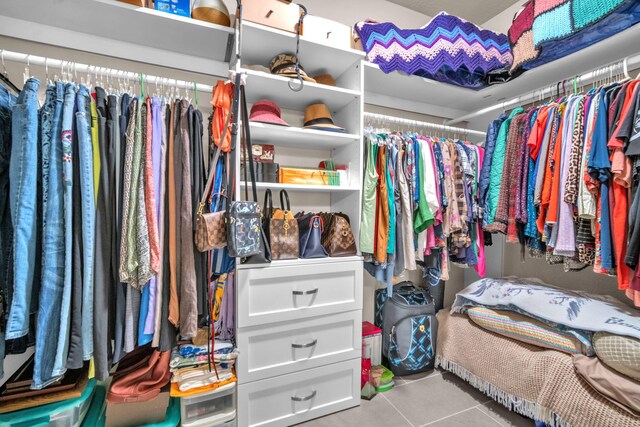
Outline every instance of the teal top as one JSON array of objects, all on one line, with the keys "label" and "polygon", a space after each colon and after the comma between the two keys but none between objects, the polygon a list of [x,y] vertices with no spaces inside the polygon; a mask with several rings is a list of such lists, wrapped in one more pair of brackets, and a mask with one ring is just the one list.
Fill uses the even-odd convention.
[{"label": "teal top", "polygon": [[501,125],[496,142],[492,159],[486,206],[487,225],[494,223],[501,187],[503,170],[505,158],[507,141],[509,132],[510,124],[514,116],[524,111],[520,106],[512,111],[508,118]]}]

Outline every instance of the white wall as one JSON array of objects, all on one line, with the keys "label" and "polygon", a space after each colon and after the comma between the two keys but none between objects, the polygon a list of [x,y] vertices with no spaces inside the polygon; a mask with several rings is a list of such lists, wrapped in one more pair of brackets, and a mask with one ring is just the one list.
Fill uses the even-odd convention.
[{"label": "white wall", "polygon": [[[296,2],[305,6],[310,14],[329,19],[342,23],[351,27],[358,22],[370,18],[380,22],[385,22],[390,21],[401,27],[420,27],[428,23],[431,18],[425,15],[395,4],[385,0],[368,0],[364,1],[344,0],[296,0]],[[235,12],[236,4],[234,0],[224,0],[231,13]]]},{"label": "white wall", "polygon": [[568,289],[577,290],[598,294],[610,295],[631,306],[631,302],[625,295],[624,291],[618,291],[617,278],[594,273],[592,268],[588,267],[582,271],[576,272],[565,272],[562,265],[549,265],[544,259],[532,258],[527,256],[525,262],[521,262],[519,246],[515,244],[505,243],[503,276],[515,275],[522,277],[535,277],[540,279],[547,283]]},{"label": "white wall", "polygon": [[502,12],[486,22],[481,26],[484,28],[498,33],[502,33],[506,34],[512,22],[515,15],[520,9],[527,0],[519,0],[517,3],[509,7]]}]

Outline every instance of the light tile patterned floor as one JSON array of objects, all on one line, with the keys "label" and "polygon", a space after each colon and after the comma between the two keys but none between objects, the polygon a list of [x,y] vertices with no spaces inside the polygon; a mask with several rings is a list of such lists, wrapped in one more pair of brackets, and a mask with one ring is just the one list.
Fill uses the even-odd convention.
[{"label": "light tile patterned floor", "polygon": [[437,427],[494,427],[498,426],[533,427],[534,421],[509,411],[468,384],[454,375],[446,372],[436,371],[430,373],[420,374],[396,379],[396,385],[392,390],[377,395],[370,401],[362,400],[360,406],[299,425],[305,427],[339,427],[343,426],[366,427],[420,427],[424,426]]}]

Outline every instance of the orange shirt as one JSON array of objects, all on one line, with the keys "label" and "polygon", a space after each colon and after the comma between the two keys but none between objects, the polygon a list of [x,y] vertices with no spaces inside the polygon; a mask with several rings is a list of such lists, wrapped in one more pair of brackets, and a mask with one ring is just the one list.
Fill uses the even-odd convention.
[{"label": "orange shirt", "polygon": [[530,149],[530,155],[532,159],[536,160],[538,156],[545,130],[550,108],[550,106],[544,106],[539,109],[538,115],[535,122],[528,140],[527,141],[527,145]]},{"label": "orange shirt", "polygon": [[[544,234],[544,230],[547,213],[550,204],[553,173],[551,166],[551,162],[547,160],[543,179],[540,209],[538,218],[536,222],[538,230],[541,234]],[[556,141],[549,141],[554,144],[554,157],[559,147]],[[557,130],[557,135],[560,136],[562,121],[561,118]],[[553,127],[558,118],[554,118],[550,124],[548,125]]]},{"label": "orange shirt", "polygon": [[[554,224],[557,222],[559,211],[559,203],[560,185],[562,173],[561,169],[562,155],[562,151],[564,142],[563,137],[564,132],[563,128],[565,124],[565,119],[564,112],[565,107],[564,105],[560,107],[561,118],[554,152],[554,166],[553,175],[550,187],[550,194],[549,205],[545,222],[548,224]],[[567,125],[572,125],[568,123]]]}]

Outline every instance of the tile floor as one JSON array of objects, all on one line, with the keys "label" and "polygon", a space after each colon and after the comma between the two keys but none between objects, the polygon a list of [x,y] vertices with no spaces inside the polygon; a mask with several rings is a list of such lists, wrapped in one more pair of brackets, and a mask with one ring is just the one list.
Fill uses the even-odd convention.
[{"label": "tile floor", "polygon": [[377,395],[370,401],[362,400],[360,406],[299,425],[305,427],[340,427],[344,426],[371,427],[420,427],[424,426],[439,427],[495,427],[499,426],[534,427],[533,421],[508,410],[451,373],[436,370],[432,372],[396,379],[396,385],[392,390]]}]

